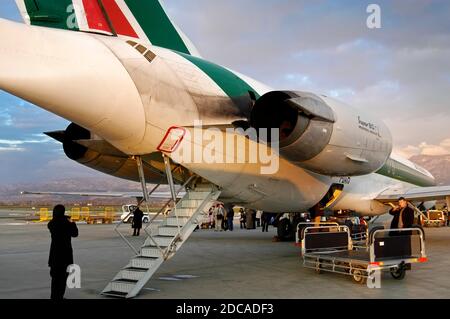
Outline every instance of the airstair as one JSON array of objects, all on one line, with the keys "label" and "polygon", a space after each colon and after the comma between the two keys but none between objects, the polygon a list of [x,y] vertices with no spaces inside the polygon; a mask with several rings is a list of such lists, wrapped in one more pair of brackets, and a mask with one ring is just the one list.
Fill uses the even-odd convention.
[{"label": "airstair", "polygon": [[[186,188],[186,193],[182,199],[176,202],[177,195],[175,192],[170,170],[166,166],[166,170],[175,205],[167,216],[163,216],[161,221],[156,219],[164,209],[153,218],[144,230],[147,237],[144,244],[138,251],[132,247],[122,234],[121,236],[136,253],[127,266],[122,269],[107,286],[102,293],[103,295],[120,298],[132,298],[138,295],[142,289],[163,263],[173,257],[176,253],[188,239],[200,223],[205,210],[211,202],[217,200],[220,195],[220,191],[215,185],[203,182],[189,187],[187,182],[182,186]],[[144,181],[144,186],[145,194],[149,194],[146,190]]]}]

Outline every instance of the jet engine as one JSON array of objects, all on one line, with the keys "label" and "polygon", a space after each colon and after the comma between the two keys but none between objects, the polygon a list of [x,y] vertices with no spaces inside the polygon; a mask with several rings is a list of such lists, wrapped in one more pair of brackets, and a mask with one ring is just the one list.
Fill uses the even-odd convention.
[{"label": "jet engine", "polygon": [[[301,167],[320,174],[332,176],[354,176],[370,174],[380,169],[388,159],[392,151],[392,139],[390,131],[383,122],[365,113],[326,96],[319,96],[311,93],[294,91],[273,91],[264,95],[257,101],[252,110],[250,124],[253,128],[260,129],[279,129],[279,139],[280,155]],[[268,134],[268,143],[279,142]]]},{"label": "jet engine", "polygon": [[[64,151],[67,157],[83,165],[98,171],[117,177],[134,181],[139,180],[136,162],[128,156],[120,151],[103,139],[94,135],[88,130],[72,122],[65,131],[47,132],[46,134],[62,143]],[[161,180],[161,174],[144,166],[146,177],[149,183],[157,182]]]}]

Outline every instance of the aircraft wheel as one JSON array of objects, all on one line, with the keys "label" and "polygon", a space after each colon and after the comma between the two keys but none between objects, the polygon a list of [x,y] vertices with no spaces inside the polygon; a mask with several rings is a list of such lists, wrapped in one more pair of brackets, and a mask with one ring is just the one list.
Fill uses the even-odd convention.
[{"label": "aircraft wheel", "polygon": [[283,241],[287,241],[290,240],[291,236],[291,227],[292,227],[291,223],[289,219],[286,218],[281,220],[278,223],[277,232],[278,238]]},{"label": "aircraft wheel", "polygon": [[397,268],[392,268],[390,271],[392,277],[397,280],[402,280],[404,279],[406,274],[406,269],[405,271],[404,267],[395,267]]}]

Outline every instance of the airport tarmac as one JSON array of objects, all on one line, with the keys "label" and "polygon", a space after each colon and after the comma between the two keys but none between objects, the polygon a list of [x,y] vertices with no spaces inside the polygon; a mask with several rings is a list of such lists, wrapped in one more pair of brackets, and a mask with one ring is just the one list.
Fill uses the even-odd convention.
[{"label": "airport tarmac", "polygon": [[[271,242],[276,230],[271,228],[269,233],[263,233],[259,230],[246,231],[238,229],[234,232],[197,231],[174,257],[163,265],[146,286],[138,298],[150,299],[167,298],[193,299],[200,298],[226,299],[231,298],[314,298],[450,298],[450,277],[448,273],[450,266],[450,228],[427,228],[427,251],[430,262],[414,266],[403,281],[396,281],[384,274],[381,289],[370,289],[363,285],[355,284],[350,277],[329,273],[318,275],[313,270],[302,268],[298,248],[292,243]],[[47,261],[50,242],[48,231],[45,224],[28,223],[13,219],[0,219],[0,298],[48,298],[50,281]],[[82,289],[67,290],[67,299],[103,298],[99,293],[121,268],[127,264],[133,253],[113,231],[114,225],[87,225],[79,224],[80,237],[73,240],[75,262],[82,268]],[[132,233],[129,225],[124,225],[121,230],[126,234]],[[137,246],[141,243],[130,237]]]}]

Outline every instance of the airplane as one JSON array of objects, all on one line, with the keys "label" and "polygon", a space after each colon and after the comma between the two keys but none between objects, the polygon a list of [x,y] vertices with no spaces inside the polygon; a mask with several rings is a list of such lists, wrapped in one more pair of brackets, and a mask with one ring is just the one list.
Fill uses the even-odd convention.
[{"label": "airplane", "polygon": [[[393,144],[390,130],[379,117],[322,94],[284,89],[274,89],[249,77],[203,58],[188,37],[174,24],[158,0],[141,1],[137,0],[15,0],[26,24],[0,19],[0,88],[72,122],[65,130],[46,133],[61,143],[68,158],[95,170],[120,178],[140,182],[143,186],[143,197],[148,200],[147,183],[188,185],[194,180],[210,183],[220,191],[220,201],[274,213],[295,213],[307,211],[315,206],[334,211],[353,211],[365,216],[375,216],[387,213],[390,208],[387,204],[394,202],[401,196],[412,202],[432,206],[435,200],[446,200],[450,205],[450,186],[437,186],[434,177],[422,167],[393,154]],[[177,149],[197,149],[202,154],[214,153],[226,161],[181,161]],[[230,147],[212,148],[210,141],[194,139],[196,129],[205,134],[211,131],[224,141],[237,141]],[[258,135],[256,139],[241,133],[250,129],[260,132],[276,129],[280,138],[271,140]],[[251,159],[251,154],[241,161],[239,156],[257,148],[260,154],[267,154],[276,167],[272,172],[264,158]]]}]

